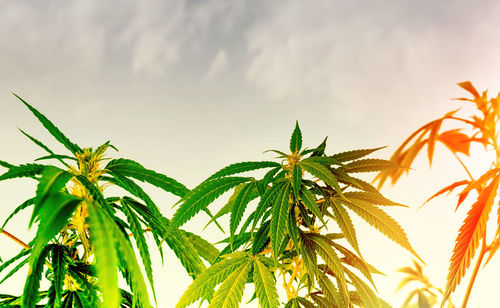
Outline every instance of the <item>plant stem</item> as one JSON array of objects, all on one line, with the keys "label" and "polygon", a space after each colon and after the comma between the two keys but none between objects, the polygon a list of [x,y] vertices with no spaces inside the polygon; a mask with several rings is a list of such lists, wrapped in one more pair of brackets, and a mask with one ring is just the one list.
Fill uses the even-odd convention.
[{"label": "plant stem", "polygon": [[24,248],[28,250],[29,249],[31,249],[31,247],[15,236],[8,232],[4,230],[1,230],[1,233],[5,235],[20,245]]},{"label": "plant stem", "polygon": [[474,268],[474,270],[468,285],[461,308],[465,308],[467,305],[468,300],[470,296],[471,292],[473,286],[479,270],[483,258],[485,254],[488,250],[485,241],[483,237],[482,245],[479,257],[476,264]]}]

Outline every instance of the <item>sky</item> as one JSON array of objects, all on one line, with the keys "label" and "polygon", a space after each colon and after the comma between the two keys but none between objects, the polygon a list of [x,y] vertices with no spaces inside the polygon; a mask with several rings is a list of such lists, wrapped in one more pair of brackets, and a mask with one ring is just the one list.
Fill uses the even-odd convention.
[{"label": "sky", "polygon": [[[192,188],[218,169],[236,161],[272,159],[267,149],[286,149],[295,121],[299,121],[306,146],[315,146],[329,135],[327,153],[360,148],[387,146],[376,157],[387,158],[407,136],[421,125],[458,106],[451,98],[466,95],[455,83],[467,80],[495,95],[500,89],[500,41],[498,37],[500,5],[499,1],[268,1],[220,0],[194,1],[22,1],[0,0],[0,120],[1,160],[23,164],[43,154],[16,130],[20,128],[57,147],[43,129],[10,92],[15,92],[44,113],[74,141],[83,146],[97,146],[109,139],[120,151],[114,157],[128,157],[176,179]],[[419,205],[437,190],[465,176],[452,156],[443,151],[430,170],[424,158],[419,159],[408,177],[404,177],[396,187],[384,187],[382,192],[393,200],[409,205],[408,209],[387,209],[404,227],[415,249],[427,263],[426,272],[434,284],[444,287],[448,262],[465,209],[454,212],[455,198],[440,198],[417,212]],[[363,257],[388,275],[376,279],[379,295],[397,308],[406,294],[393,291],[402,277],[395,269],[411,264],[412,255],[356,219]],[[158,256],[154,256],[158,307],[172,307],[190,282],[171,252],[162,267]],[[471,307],[494,307],[500,261],[494,259],[480,273],[469,302]],[[0,184],[1,201],[0,220],[4,218],[34,190],[33,182],[11,181]],[[17,217],[6,230],[28,241],[33,232],[27,230],[26,214]],[[171,217],[174,198],[147,187],[167,217]],[[5,237],[0,237],[0,256],[5,260],[19,249]],[[19,293],[23,284],[23,278],[0,284],[0,293]],[[200,224],[207,218],[200,215],[185,228],[201,232]],[[215,242],[222,235],[215,229],[204,230],[202,235]],[[488,167],[483,160],[470,161],[476,174]],[[463,282],[455,296],[457,306],[466,286]]]}]

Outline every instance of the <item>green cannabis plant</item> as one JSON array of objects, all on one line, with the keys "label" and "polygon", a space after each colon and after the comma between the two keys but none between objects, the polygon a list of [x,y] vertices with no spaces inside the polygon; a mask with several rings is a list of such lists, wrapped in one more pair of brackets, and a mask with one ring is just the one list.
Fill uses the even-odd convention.
[{"label": "green cannabis plant", "polygon": [[[179,182],[165,175],[146,168],[132,160],[123,158],[115,159],[106,158],[106,150],[117,149],[108,142],[94,148],[83,148],[72,142],[52,123],[41,113],[25,101],[18,97],[54,138],[68,150],[70,155],[57,154],[36,138],[21,130],[24,135],[48,154],[36,159],[34,163],[16,165],[0,160],[0,165],[8,170],[0,176],[0,181],[18,178],[36,181],[36,191],[10,214],[0,228],[2,234],[6,235],[23,246],[19,253],[0,265],[0,273],[5,273],[0,284],[25,266],[29,267],[24,289],[21,296],[0,294],[0,306],[29,308],[36,307],[151,307],[150,291],[154,296],[153,273],[149,249],[144,234],[149,231],[158,245],[163,238],[179,259],[190,276],[197,277],[205,268],[202,258],[212,263],[219,253],[217,249],[197,235],[178,229],[169,228],[170,221],[162,215],[158,207],[137,182],[146,182],[178,197],[184,197],[189,190]],[[27,226],[37,228],[36,235],[32,241],[26,244],[4,229],[13,216],[30,207],[33,211]],[[120,188],[124,195],[107,195],[107,188],[110,184]],[[50,283],[48,290],[39,290],[43,275]],[[118,272],[127,283],[126,289],[118,285]],[[146,277],[142,271],[135,251],[139,252]],[[54,160],[58,165],[42,163]],[[170,235],[164,237],[168,229]]]},{"label": "green cannabis plant", "polygon": [[[254,294],[250,301],[257,300],[259,307],[280,307],[277,285],[281,285],[286,295],[285,307],[388,307],[376,294],[372,275],[381,273],[363,259],[351,217],[353,212],[389,238],[409,251],[418,258],[401,226],[385,212],[381,207],[402,205],[386,198],[373,186],[355,175],[362,173],[398,169],[399,165],[386,160],[365,158],[380,148],[349,151],[331,155],[326,154],[326,139],[317,147],[310,149],[302,147],[302,134],[297,122],[290,140],[289,153],[276,150],[269,151],[277,154],[279,161],[255,161],[234,163],[216,172],[188,193],[178,202],[179,206],[173,217],[166,233],[166,238],[179,227],[191,219],[199,212],[206,209],[218,198],[227,192],[231,192],[229,199],[209,223],[224,215],[229,215],[229,236],[222,241],[226,244],[213,264],[198,276],[188,288],[177,303],[176,308],[186,307],[196,302],[209,301],[208,308],[237,307],[242,299],[246,284],[254,284]],[[244,176],[240,174],[260,171],[261,177]]]}]

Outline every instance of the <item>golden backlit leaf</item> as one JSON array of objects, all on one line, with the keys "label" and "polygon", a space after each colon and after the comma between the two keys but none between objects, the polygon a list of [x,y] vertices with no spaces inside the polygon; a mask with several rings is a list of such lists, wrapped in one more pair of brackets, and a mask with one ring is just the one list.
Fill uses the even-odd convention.
[{"label": "golden backlit leaf", "polygon": [[425,201],[423,205],[424,205],[430,201],[431,200],[443,194],[448,192],[449,193],[454,189],[459,186],[465,185],[470,183],[471,182],[467,180],[463,180],[461,181],[455,182],[445,187],[437,192]]},{"label": "golden backlit leaf", "polygon": [[476,89],[475,88],[470,81],[467,81],[459,83],[457,85],[469,92],[476,98],[479,98],[480,96]]},{"label": "golden backlit leaf", "polygon": [[468,156],[469,155],[470,145],[471,139],[465,134],[459,132],[459,129],[455,129],[447,131],[442,133],[438,136],[438,140],[448,147],[452,152],[457,153],[462,153]]},{"label": "golden backlit leaf", "polygon": [[456,288],[464,276],[466,271],[470,265],[476,251],[479,245],[480,240],[485,237],[486,225],[491,208],[497,192],[500,177],[496,176],[485,189],[481,191],[476,202],[471,207],[459,231],[450,261],[450,266],[448,272],[447,283],[445,293],[443,299],[443,304]]}]

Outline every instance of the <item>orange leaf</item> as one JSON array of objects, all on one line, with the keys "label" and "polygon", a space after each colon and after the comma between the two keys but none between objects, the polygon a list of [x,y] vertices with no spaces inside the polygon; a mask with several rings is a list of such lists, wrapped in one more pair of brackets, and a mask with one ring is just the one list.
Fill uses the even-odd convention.
[{"label": "orange leaf", "polygon": [[439,135],[438,140],[448,147],[451,151],[455,153],[460,152],[468,156],[469,154],[470,144],[471,140],[468,136],[464,134],[459,132],[459,129],[455,129],[446,131]]},{"label": "orange leaf", "polygon": [[471,183],[467,180],[463,180],[450,184],[452,185],[447,186],[436,193],[426,200],[423,205],[427,203],[431,200],[440,195],[447,192],[449,193],[454,189],[459,186],[460,186]]},{"label": "orange leaf", "polygon": [[472,94],[475,98],[479,98],[480,96],[476,89],[475,88],[470,81],[466,81],[464,82],[463,82],[456,84]]},{"label": "orange leaf", "polygon": [[479,241],[485,237],[486,225],[498,187],[500,177],[496,176],[486,188],[481,191],[476,202],[471,207],[459,231],[450,261],[450,266],[448,272],[446,290],[443,299],[443,303],[447,300],[450,295],[456,288],[460,282],[469,266],[479,245]]}]

